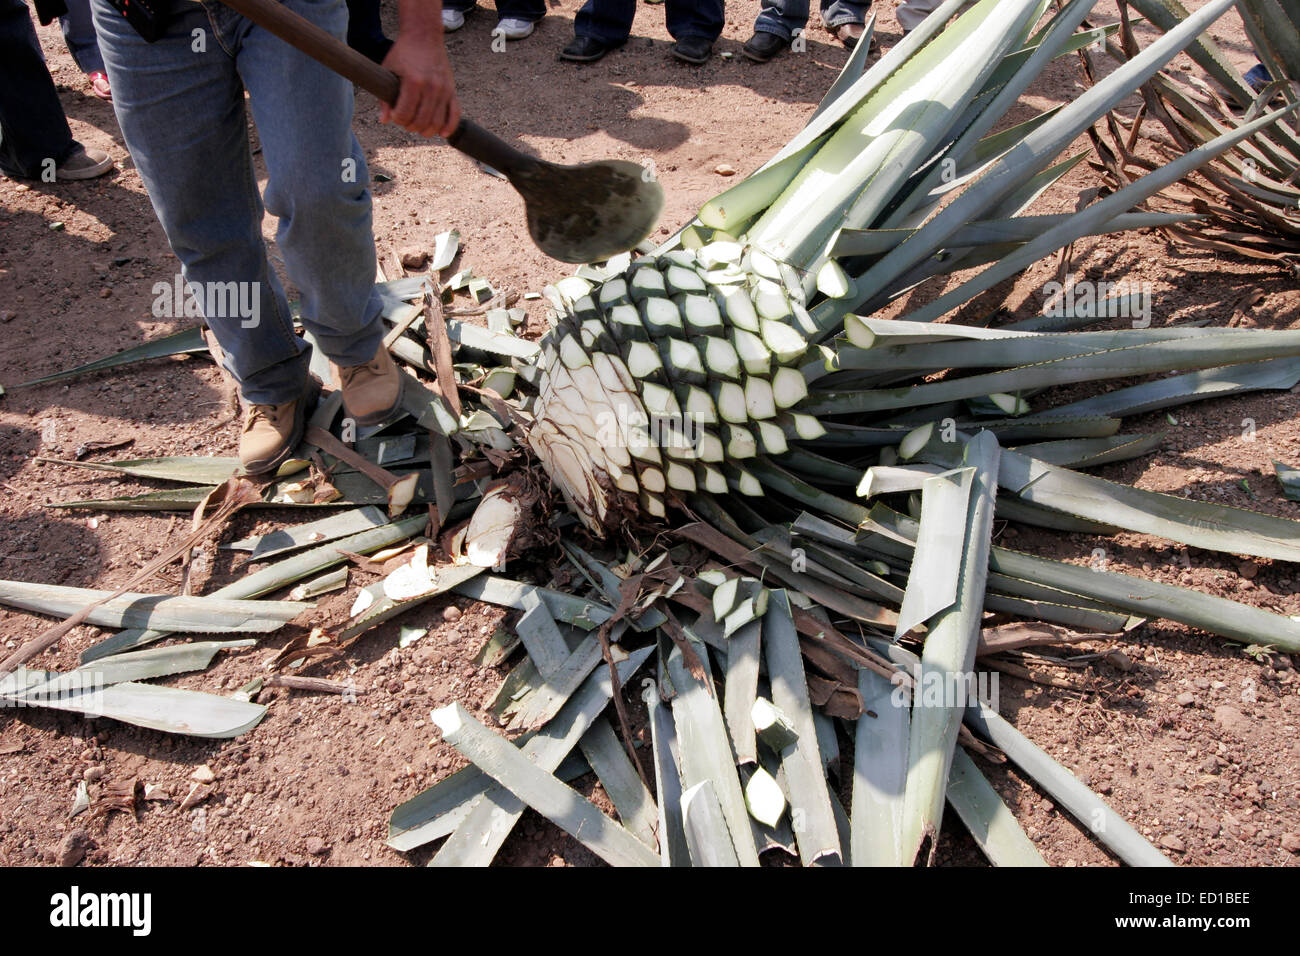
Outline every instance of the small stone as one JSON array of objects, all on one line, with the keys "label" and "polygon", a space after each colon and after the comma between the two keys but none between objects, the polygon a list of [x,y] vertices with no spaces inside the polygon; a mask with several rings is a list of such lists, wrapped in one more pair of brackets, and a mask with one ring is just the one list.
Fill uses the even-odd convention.
[{"label": "small stone", "polygon": [[453,605],[448,605],[443,612],[443,617],[446,622],[456,622],[462,617],[462,613],[460,609]]},{"label": "small stone", "polygon": [[216,778],[214,773],[208,765],[204,764],[195,769],[191,775],[191,779],[201,784],[205,784],[212,783]]},{"label": "small stone", "polygon": [[1160,845],[1170,850],[1181,853],[1186,849],[1184,842],[1177,836],[1173,834],[1164,834],[1159,841]]},{"label": "small stone", "polygon": [[88,783],[97,781],[103,778],[105,774],[104,766],[98,765],[87,767],[83,774],[83,779]]},{"label": "small stone", "polygon": [[112,296],[112,287],[102,287],[99,293],[100,297],[106,299]]},{"label": "small stone", "polygon": [[399,694],[403,689],[403,682],[395,678],[388,681],[386,685],[387,691],[391,694]]},{"label": "small stone", "polygon": [[316,856],[322,856],[329,852],[329,846],[325,841],[318,837],[313,836],[306,839],[305,844],[306,851],[309,855]]},{"label": "small stone", "polygon": [[1105,653],[1104,658],[1107,662],[1119,670],[1126,672],[1131,671],[1134,666],[1133,661],[1122,651],[1117,649],[1113,649]]},{"label": "small stone", "polygon": [[1178,695],[1175,699],[1177,704],[1184,707],[1190,707],[1194,705],[1196,701],[1195,696],[1189,692],[1185,692]]},{"label": "small stone", "polygon": [[423,267],[429,257],[429,252],[419,247],[404,247],[400,252],[400,258],[402,266],[408,269],[418,269]]},{"label": "small stone", "polygon": [[1293,854],[1300,854],[1300,833],[1290,832],[1282,835],[1280,844],[1283,849]]},{"label": "small stone", "polygon": [[1250,580],[1255,578],[1258,572],[1259,568],[1258,564],[1252,561],[1243,561],[1238,566],[1238,572],[1241,577]]},{"label": "small stone", "polygon": [[714,172],[718,175],[726,177],[735,175],[737,171],[734,167],[726,163],[721,163],[715,167]]},{"label": "small stone", "polygon": [[66,867],[73,867],[80,863],[85,856],[91,845],[91,839],[87,831],[83,829],[75,829],[67,834],[59,846],[56,856],[59,866]]}]

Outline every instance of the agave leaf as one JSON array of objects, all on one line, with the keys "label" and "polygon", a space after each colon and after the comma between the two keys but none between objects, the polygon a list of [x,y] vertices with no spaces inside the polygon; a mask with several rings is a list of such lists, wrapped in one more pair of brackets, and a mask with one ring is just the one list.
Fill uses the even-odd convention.
[{"label": "agave leaf", "polygon": [[650,726],[655,772],[655,791],[658,797],[658,833],[661,861],[663,866],[687,866],[690,860],[689,848],[686,841],[681,803],[683,788],[679,767],[674,754],[680,751],[672,710],[661,700],[660,687],[668,688],[666,666],[661,655],[659,663],[659,681],[645,680],[642,697],[647,707],[647,721]]},{"label": "agave leaf", "polygon": [[76,669],[71,674],[92,674],[103,684],[145,680],[185,672],[207,669],[218,650],[256,646],[253,640],[234,641],[191,642],[106,657]]},{"label": "agave leaf", "polygon": [[856,722],[851,828],[851,858],[854,866],[902,866],[906,864],[902,845],[903,799],[908,763],[910,714],[904,692],[894,683],[880,675],[865,668],[859,671],[859,689],[866,711]]},{"label": "agave leaf", "polygon": [[986,210],[995,207],[1041,169],[1087,127],[1144,82],[1234,4],[1234,0],[1211,0],[1132,59],[1063,107],[1056,115],[1027,135],[1016,148],[995,162],[979,181],[961,193],[916,235],[877,261],[857,282],[857,293],[844,303],[847,312],[881,292],[891,281],[939,251],[961,226],[980,217]]},{"label": "agave leaf", "polygon": [[1057,466],[1075,469],[1093,467],[1139,457],[1159,447],[1166,437],[1166,432],[1156,432],[1146,435],[1118,435],[1101,438],[1073,439],[1018,446],[1013,451]]},{"label": "agave leaf", "polygon": [[929,477],[923,481],[922,505],[919,534],[906,589],[895,630],[895,638],[898,639],[953,605],[957,597],[972,488],[975,475],[974,468],[961,468]]},{"label": "agave leaf", "polygon": [[1077,820],[1087,826],[1090,833],[1128,864],[1134,866],[1168,866],[1169,861],[1093,792],[1079,781],[1066,769],[1021,734],[987,705],[977,699],[968,703],[965,719],[971,728],[1005,752],[1010,759]]},{"label": "agave leaf", "polygon": [[[449,862],[471,865],[488,865],[525,807],[476,767],[470,767],[444,779],[397,807],[390,816],[388,845],[403,852],[458,831],[443,847],[430,865],[442,865]],[[555,718],[539,732],[522,736],[514,741],[526,758],[547,773],[555,771],[613,696],[608,670],[601,669],[591,675]],[[630,679],[650,653],[642,648],[617,665],[621,682]]]},{"label": "agave leaf", "polygon": [[[128,592],[97,606],[86,619],[87,623],[102,627],[156,628],[161,630],[200,633],[271,633],[313,606],[310,602],[230,600],[214,596],[202,597]],[[110,596],[114,591],[0,580],[0,603],[60,618],[66,618],[88,605]]]},{"label": "agave leaf", "polygon": [[993,866],[1047,866],[1044,860],[1005,804],[964,749],[960,747],[955,752],[947,789],[947,799]]},{"label": "agave leaf", "polygon": [[79,366],[12,386],[10,390],[30,387],[65,380],[93,372],[119,367],[137,362],[180,354],[191,354],[207,352],[208,348],[198,327],[181,331]]},{"label": "agave leaf", "polygon": [[607,862],[615,866],[658,866],[659,856],[573,790],[531,762],[505,739],[495,734],[472,716],[457,702],[432,712],[433,719],[442,730],[444,739],[520,800],[572,835]]},{"label": "agave leaf", "polygon": [[691,640],[689,633],[687,637],[706,670],[702,681],[685,666],[681,648],[674,643],[667,659],[668,675],[675,692],[671,705],[678,742],[681,782],[685,791],[704,781],[711,781],[741,866],[758,866],[758,856],[728,734],[708,669],[708,659],[702,644]]},{"label": "agave leaf", "polygon": [[738,867],[740,862],[729,834],[727,822],[711,782],[706,779],[685,790],[680,798],[685,837],[689,855],[693,866],[704,867]]},{"label": "agave leaf", "polygon": [[779,588],[772,592],[764,622],[762,643],[774,705],[789,718],[797,739],[779,752],[792,807],[800,810],[802,819],[796,833],[800,856],[805,865],[839,865],[843,857],[825,775],[825,765],[818,742],[798,638],[787,592]]},{"label": "agave leaf", "polygon": [[1300,382],[1300,358],[1288,357],[1208,369],[1170,377],[1101,394],[1056,408],[1040,414],[1055,415],[1105,415],[1124,417],[1176,406],[1212,397],[1221,397],[1261,390],[1288,390]]},{"label": "agave leaf", "polygon": [[226,549],[250,552],[248,561],[264,560],[314,544],[320,544],[382,526],[388,523],[386,516],[377,508],[369,506],[286,528],[280,528],[268,533],[243,539],[224,545]]},{"label": "agave leaf", "polygon": [[1300,470],[1286,465],[1274,459],[1275,474],[1284,496],[1287,500],[1300,501]]},{"label": "agave leaf", "polygon": [[[263,595],[347,561],[342,551],[361,553],[377,550],[422,532],[428,517],[420,516],[396,522],[307,551],[271,565],[215,591],[210,597],[226,599],[248,599]],[[119,632],[84,651],[80,659],[85,663],[159,640],[170,632],[163,630],[134,629]]]},{"label": "agave leaf", "polygon": [[[176,688],[129,682],[100,685],[92,673],[77,681],[59,680],[68,676],[50,672],[20,670],[0,680],[0,697],[18,706],[36,706],[79,713],[92,717],[106,717],[145,728],[206,738],[228,738],[238,736],[255,726],[265,714],[267,707],[224,697]],[[46,685],[57,686],[58,692],[43,697],[40,689]]]},{"label": "agave leaf", "polygon": [[579,747],[612,803],[623,825],[639,840],[652,849],[658,849],[655,833],[658,817],[658,811],[653,797],[642,781],[607,718],[601,716],[594,721],[592,727],[579,739]]},{"label": "agave leaf", "polygon": [[[974,472],[969,487],[969,519],[962,524],[963,540],[960,551],[960,572],[954,604],[940,614],[927,635],[917,677],[918,687],[913,696],[901,842],[905,860],[915,861],[929,839],[931,863],[941,822],[944,797],[965,701],[943,699],[950,688],[966,686],[966,678],[972,673],[984,601],[992,523],[999,468],[999,447],[992,434],[982,433],[968,444],[962,464]],[[925,690],[936,684],[945,691],[937,699]]]}]

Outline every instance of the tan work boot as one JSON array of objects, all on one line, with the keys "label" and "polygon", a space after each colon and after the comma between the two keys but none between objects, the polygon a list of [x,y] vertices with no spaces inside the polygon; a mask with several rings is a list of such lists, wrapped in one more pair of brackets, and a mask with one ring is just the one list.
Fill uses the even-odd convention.
[{"label": "tan work boot", "polygon": [[287,460],[302,439],[307,417],[314,408],[319,391],[319,384],[311,378],[299,398],[279,405],[252,405],[247,408],[239,445],[239,456],[245,475],[260,475],[272,472]]},{"label": "tan work boot", "polygon": [[346,367],[331,364],[340,386],[345,412],[360,425],[374,425],[384,421],[397,410],[402,394],[402,377],[387,349],[381,344],[374,358],[366,364]]}]

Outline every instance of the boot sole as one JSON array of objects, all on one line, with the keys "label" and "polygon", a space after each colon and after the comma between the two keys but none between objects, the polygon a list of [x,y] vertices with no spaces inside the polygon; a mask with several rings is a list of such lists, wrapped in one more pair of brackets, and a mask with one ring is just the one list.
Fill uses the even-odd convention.
[{"label": "boot sole", "polygon": [[276,470],[288,460],[301,442],[305,431],[309,408],[314,410],[320,394],[321,386],[313,378],[310,385],[304,392],[295,415],[295,426],[288,442],[281,452],[267,464],[258,466],[256,470],[251,469],[246,465],[242,466],[242,473],[248,477],[263,476]]}]

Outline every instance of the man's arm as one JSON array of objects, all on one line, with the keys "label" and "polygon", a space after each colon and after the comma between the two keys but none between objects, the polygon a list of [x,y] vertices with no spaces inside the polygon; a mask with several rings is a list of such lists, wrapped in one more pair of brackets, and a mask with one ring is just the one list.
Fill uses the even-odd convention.
[{"label": "man's arm", "polygon": [[399,34],[382,64],[400,77],[401,84],[397,102],[392,107],[381,105],[381,121],[395,123],[426,137],[451,135],[459,124],[460,114],[453,75],[443,42],[442,0],[399,0]]}]

